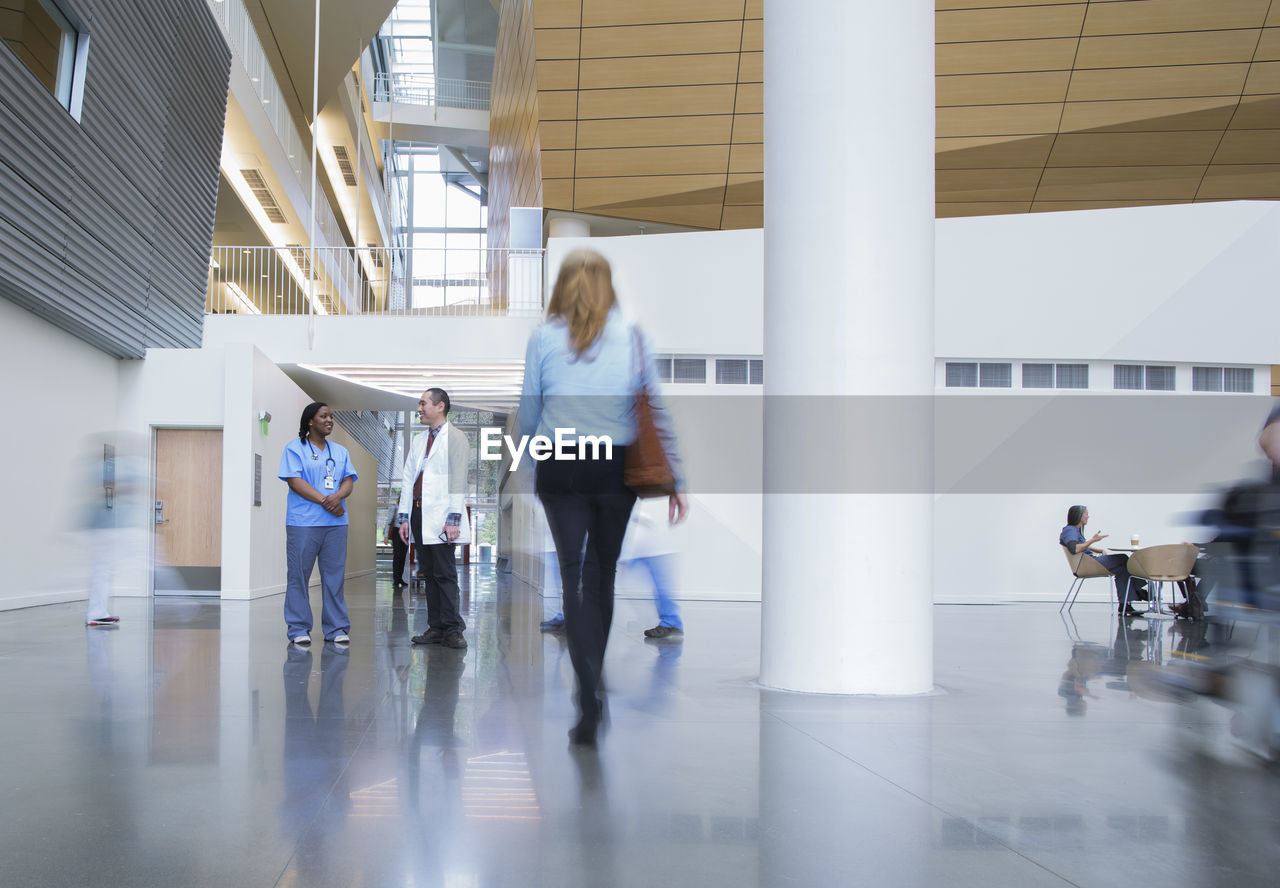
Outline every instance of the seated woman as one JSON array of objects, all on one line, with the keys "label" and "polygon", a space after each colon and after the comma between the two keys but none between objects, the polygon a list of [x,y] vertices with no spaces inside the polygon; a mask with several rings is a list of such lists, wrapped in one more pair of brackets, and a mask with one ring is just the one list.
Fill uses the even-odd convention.
[{"label": "seated woman", "polygon": [[1090,517],[1086,506],[1074,505],[1068,509],[1067,524],[1060,533],[1059,542],[1073,554],[1083,552],[1096,560],[1113,575],[1116,589],[1118,612],[1123,616],[1136,616],[1142,613],[1131,606],[1128,601],[1148,599],[1146,583],[1140,580],[1131,581],[1127,568],[1128,555],[1108,554],[1100,547],[1098,553],[1091,549],[1094,544],[1105,538],[1107,534],[1095,533],[1087,539],[1082,532]]}]

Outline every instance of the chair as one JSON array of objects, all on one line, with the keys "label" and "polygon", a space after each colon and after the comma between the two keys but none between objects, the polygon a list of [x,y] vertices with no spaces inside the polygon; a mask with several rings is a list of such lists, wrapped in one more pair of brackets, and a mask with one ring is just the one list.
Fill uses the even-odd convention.
[{"label": "chair", "polygon": [[1155,585],[1155,594],[1152,600],[1152,613],[1169,615],[1161,606],[1164,583],[1174,583],[1186,580],[1190,575],[1198,553],[1197,547],[1189,544],[1173,544],[1142,548],[1130,554],[1128,562],[1128,570],[1131,577],[1143,579]]},{"label": "chair", "polygon": [[1074,579],[1060,608],[1060,614],[1065,607],[1069,612],[1074,605],[1076,598],[1086,579],[1101,577],[1111,580],[1111,574],[1104,566],[1095,559],[1082,552],[1074,554],[1064,545],[1059,544],[1066,558]]}]

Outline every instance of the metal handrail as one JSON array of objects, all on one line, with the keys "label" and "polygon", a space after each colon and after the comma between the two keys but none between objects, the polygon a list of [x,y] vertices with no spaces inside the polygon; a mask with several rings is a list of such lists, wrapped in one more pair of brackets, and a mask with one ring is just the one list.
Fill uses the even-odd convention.
[{"label": "metal handrail", "polygon": [[538,316],[543,310],[544,250],[433,248],[310,248],[300,245],[283,248],[255,246],[215,246],[210,257],[205,313],[289,315],[322,314],[422,316]]},{"label": "metal handrail", "polygon": [[491,86],[490,82],[437,77],[433,75],[416,72],[394,73],[382,72],[375,75],[374,90],[374,101],[383,102],[392,101],[405,104],[455,108],[487,111],[490,107]]}]

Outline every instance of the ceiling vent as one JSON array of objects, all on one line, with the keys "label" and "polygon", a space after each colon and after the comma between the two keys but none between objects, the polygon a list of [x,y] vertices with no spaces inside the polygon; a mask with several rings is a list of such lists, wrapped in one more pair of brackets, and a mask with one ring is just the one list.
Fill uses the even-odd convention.
[{"label": "ceiling vent", "polygon": [[349,155],[344,145],[334,145],[333,149],[338,165],[343,177],[345,184],[350,187],[357,187],[357,181],[352,163]]},{"label": "ceiling vent", "polygon": [[280,206],[268,187],[262,174],[257,169],[241,169],[240,172],[246,183],[261,206],[269,221],[281,224],[286,223],[287,219]]}]

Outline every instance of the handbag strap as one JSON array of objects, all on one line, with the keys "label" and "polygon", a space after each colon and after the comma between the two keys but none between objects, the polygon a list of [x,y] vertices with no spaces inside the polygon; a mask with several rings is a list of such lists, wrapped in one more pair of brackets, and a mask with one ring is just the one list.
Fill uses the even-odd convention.
[{"label": "handbag strap", "polygon": [[639,380],[634,392],[636,393],[646,390],[644,371],[644,355],[643,340],[638,326],[632,325],[633,342],[634,346],[632,371],[634,379]]}]

